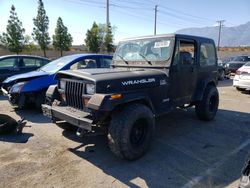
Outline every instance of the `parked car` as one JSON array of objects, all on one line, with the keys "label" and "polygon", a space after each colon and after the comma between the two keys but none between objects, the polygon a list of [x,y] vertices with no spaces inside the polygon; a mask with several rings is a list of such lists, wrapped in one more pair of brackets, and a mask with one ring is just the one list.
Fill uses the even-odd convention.
[{"label": "parked car", "polygon": [[0,85],[1,87],[1,82],[7,78],[14,75],[28,72],[33,71],[45,65],[50,62],[50,60],[46,58],[37,56],[25,55],[10,55],[6,56],[1,56],[0,59]]},{"label": "parked car", "polygon": [[234,56],[230,56],[232,57],[227,57],[227,58],[223,60],[223,64],[225,64],[231,61],[234,61],[232,60],[236,57]]},{"label": "parked car", "polygon": [[228,74],[231,75],[231,74],[235,74],[237,69],[238,69],[248,62],[250,62],[250,56],[246,55],[239,55],[241,56],[236,56],[233,60],[227,63],[226,64],[225,66],[228,70]]},{"label": "parked car", "polygon": [[218,61],[218,80],[224,80],[226,78],[227,70],[224,63],[219,59],[218,59],[217,63]]},{"label": "parked car", "polygon": [[237,70],[233,81],[233,86],[236,87],[237,90],[242,91],[246,90],[250,90],[250,62],[248,63],[247,63],[243,66]]},{"label": "parked car", "polygon": [[10,77],[3,82],[2,89],[3,93],[9,96],[9,100],[13,106],[17,106],[21,108],[30,103],[35,104],[37,108],[40,108],[41,104],[44,100],[46,91],[49,86],[57,83],[53,76],[59,71],[62,70],[72,69],[70,70],[93,68],[109,68],[112,61],[112,56],[108,55],[94,54],[76,54],[62,57],[51,62],[37,70],[28,73],[22,74],[17,75]]}]

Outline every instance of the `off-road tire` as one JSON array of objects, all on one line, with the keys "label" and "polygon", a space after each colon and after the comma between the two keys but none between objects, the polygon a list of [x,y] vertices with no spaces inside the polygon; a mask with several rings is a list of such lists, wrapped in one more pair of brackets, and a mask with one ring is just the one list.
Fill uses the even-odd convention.
[{"label": "off-road tire", "polygon": [[196,114],[199,119],[202,120],[208,121],[214,119],[215,116],[217,112],[219,103],[219,95],[218,91],[216,87],[212,85],[208,85],[205,90],[203,96],[202,100],[196,103],[195,108]]},{"label": "off-road tire", "polygon": [[123,109],[118,112],[115,112],[112,116],[111,122],[109,126],[108,139],[109,146],[112,152],[117,156],[124,159],[129,160],[135,160],[143,156],[148,149],[149,148],[154,131],[155,125],[155,120],[152,112],[147,106],[140,104],[130,104]]}]

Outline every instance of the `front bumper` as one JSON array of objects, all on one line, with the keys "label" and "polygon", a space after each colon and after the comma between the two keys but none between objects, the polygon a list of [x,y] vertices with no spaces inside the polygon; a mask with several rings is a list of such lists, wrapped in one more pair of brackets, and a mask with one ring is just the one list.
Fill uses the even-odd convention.
[{"label": "front bumper", "polygon": [[1,90],[4,96],[8,96],[8,91],[6,90],[2,87],[1,86]]},{"label": "front bumper", "polygon": [[1,90],[4,96],[8,96],[8,99],[11,105],[16,106],[23,106],[24,101],[25,99],[24,95],[20,95],[19,93],[10,94],[7,90],[2,87]]},{"label": "front bumper", "polygon": [[236,75],[233,81],[233,86],[236,87],[248,90],[250,90],[250,80],[246,80],[240,79],[241,78],[237,75]]},{"label": "front bumper", "polygon": [[52,119],[56,119],[65,121],[73,125],[88,131],[91,131],[92,129],[93,124],[93,120],[91,120],[91,115],[90,113],[74,109],[74,108],[63,106],[58,106],[52,105],[52,106],[44,104],[42,106],[42,110],[44,115],[49,117]]}]

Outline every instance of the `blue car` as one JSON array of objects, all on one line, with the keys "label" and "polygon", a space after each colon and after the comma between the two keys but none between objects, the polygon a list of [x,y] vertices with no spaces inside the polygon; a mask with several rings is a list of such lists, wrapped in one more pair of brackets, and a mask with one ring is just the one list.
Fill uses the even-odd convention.
[{"label": "blue car", "polygon": [[1,89],[4,94],[8,95],[10,103],[14,106],[21,108],[25,107],[27,105],[32,104],[36,106],[39,110],[41,106],[45,99],[45,95],[47,90],[50,85],[57,84],[57,81],[54,79],[55,75],[58,71],[71,69],[72,70],[76,69],[99,68],[110,68],[112,60],[112,55],[94,54],[76,54],[74,55],[65,56],[55,60],[40,68],[35,71],[29,72],[30,73],[21,74],[10,77],[3,81]]}]

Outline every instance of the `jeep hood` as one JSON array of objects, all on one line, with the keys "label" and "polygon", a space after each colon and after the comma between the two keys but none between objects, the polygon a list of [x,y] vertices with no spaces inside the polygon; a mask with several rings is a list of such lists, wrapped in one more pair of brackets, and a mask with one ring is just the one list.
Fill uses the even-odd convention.
[{"label": "jeep hood", "polygon": [[96,69],[74,70],[60,71],[56,76],[57,79],[64,78],[68,78],[85,80],[90,82],[94,82],[96,85],[96,92],[101,93],[111,92],[124,91],[147,88],[154,87],[161,85],[167,84],[168,78],[168,69],[162,70],[164,69],[148,69],[136,68],[130,69],[126,68],[126,69],[115,68],[113,69]]},{"label": "jeep hood", "polygon": [[21,81],[26,81],[36,78],[44,76],[47,76],[48,74],[47,72],[39,71],[33,71],[31,72],[30,72],[22,74],[15,75],[10,77],[3,81],[3,84],[8,84],[12,82]]}]

